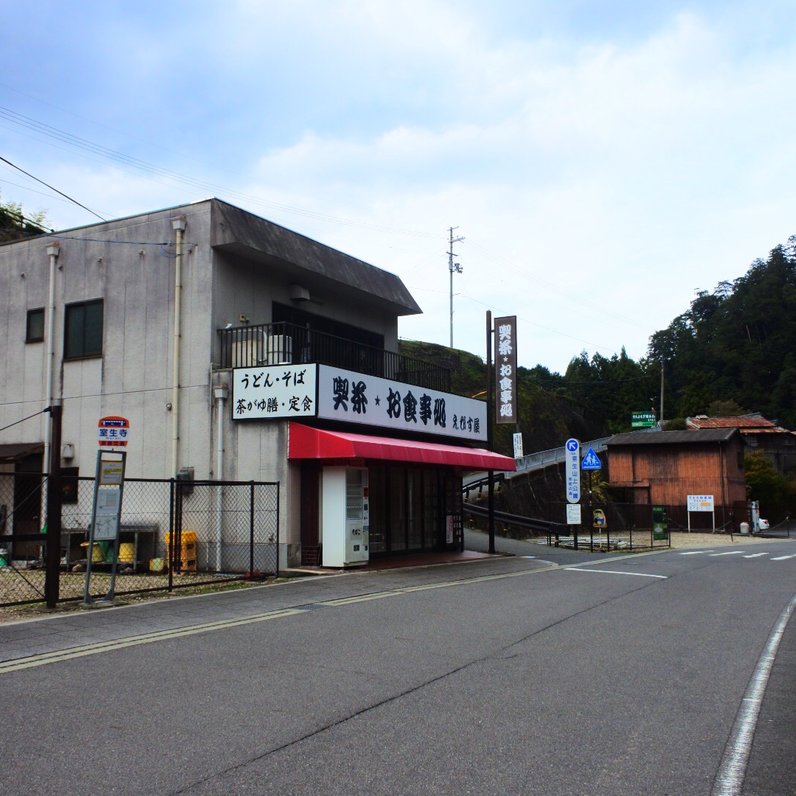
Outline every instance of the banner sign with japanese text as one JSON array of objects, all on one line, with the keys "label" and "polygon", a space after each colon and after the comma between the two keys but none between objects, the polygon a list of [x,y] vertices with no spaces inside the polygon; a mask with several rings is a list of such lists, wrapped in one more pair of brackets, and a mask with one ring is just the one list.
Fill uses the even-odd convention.
[{"label": "banner sign with japanese text", "polygon": [[517,391],[517,382],[516,371],[517,365],[516,342],[516,316],[509,316],[494,319],[496,399],[496,423],[501,424],[514,423],[518,422]]},{"label": "banner sign with japanese text", "polygon": [[273,419],[316,416],[316,364],[303,364],[301,365],[280,365],[251,368],[242,368],[233,370],[233,404],[232,413],[233,419]]},{"label": "banner sign with japanese text", "polygon": [[324,365],[318,365],[318,418],[369,425],[408,432],[432,434],[469,440],[487,441],[486,402],[373,376],[362,374]]},{"label": "banner sign with japanese text", "polygon": [[710,512],[714,511],[714,495],[687,495],[687,512]]},{"label": "banner sign with japanese text", "polygon": [[232,417],[236,420],[277,419],[311,417],[402,431],[458,438],[471,441],[487,441],[487,411],[485,402],[387,379],[324,365],[304,364],[242,368],[233,370]]}]

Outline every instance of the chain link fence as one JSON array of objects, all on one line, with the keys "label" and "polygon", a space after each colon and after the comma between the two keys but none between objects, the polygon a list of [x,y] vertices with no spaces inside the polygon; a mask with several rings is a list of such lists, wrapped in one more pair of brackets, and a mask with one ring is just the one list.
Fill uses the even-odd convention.
[{"label": "chain link fence", "polygon": [[[279,575],[279,483],[125,479],[118,542],[88,542],[94,499],[94,478],[61,477],[62,501],[58,593],[60,601],[103,598],[112,590],[115,595],[181,588],[244,578],[260,578]],[[44,600],[48,536],[46,527],[40,527],[48,480],[41,475],[0,473],[0,606],[38,602]]]}]

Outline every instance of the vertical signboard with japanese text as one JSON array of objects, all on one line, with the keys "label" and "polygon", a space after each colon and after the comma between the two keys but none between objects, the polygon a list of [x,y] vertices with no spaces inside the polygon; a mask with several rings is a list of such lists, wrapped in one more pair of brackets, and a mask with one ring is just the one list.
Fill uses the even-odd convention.
[{"label": "vertical signboard with japanese text", "polygon": [[579,503],[581,495],[580,472],[579,466],[580,464],[580,444],[577,439],[571,438],[566,441],[564,454],[565,464],[566,496],[569,503]]},{"label": "vertical signboard with japanese text", "polygon": [[496,407],[496,423],[501,424],[516,423],[518,419],[516,365],[517,367],[516,342],[516,316],[495,318],[494,327],[495,353]]}]

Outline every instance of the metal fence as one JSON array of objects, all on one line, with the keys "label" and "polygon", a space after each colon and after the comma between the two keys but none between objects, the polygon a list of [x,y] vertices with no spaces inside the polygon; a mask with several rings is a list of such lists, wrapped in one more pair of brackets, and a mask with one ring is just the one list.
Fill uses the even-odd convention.
[{"label": "metal fence", "polygon": [[392,379],[425,388],[449,392],[451,388],[451,371],[447,368],[400,354],[285,322],[279,322],[219,330],[220,368],[258,367],[265,365],[312,363],[324,364],[362,373]]},{"label": "metal fence", "polygon": [[[58,601],[105,597],[113,583],[115,595],[172,589],[238,579],[279,575],[279,483],[125,479],[118,543],[102,542],[88,543],[93,503],[94,478],[63,478],[59,568],[57,575]],[[38,527],[48,483],[46,476],[0,474],[0,606],[38,602],[45,598],[45,567],[49,538],[46,527]]]},{"label": "metal fence", "polygon": [[[628,551],[671,547],[671,529],[664,506],[664,525],[656,527],[651,506],[630,504],[607,503],[582,506],[581,525],[557,525],[547,531],[547,543],[554,546],[562,546],[593,551]],[[553,504],[554,511],[563,519],[566,515],[566,504]]]}]

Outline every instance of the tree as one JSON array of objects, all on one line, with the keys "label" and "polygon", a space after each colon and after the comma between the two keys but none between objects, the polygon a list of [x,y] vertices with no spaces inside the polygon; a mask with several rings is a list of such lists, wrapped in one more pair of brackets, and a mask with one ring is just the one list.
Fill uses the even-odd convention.
[{"label": "tree", "polygon": [[53,230],[45,229],[46,217],[44,212],[40,211],[28,217],[25,216],[20,205],[12,202],[0,202],[0,242],[8,242],[46,233]]},{"label": "tree", "polygon": [[761,451],[754,451],[744,457],[744,468],[748,494],[750,499],[759,501],[762,512],[776,516],[783,516],[787,511],[787,501],[789,490],[787,481],[764,455]]}]

